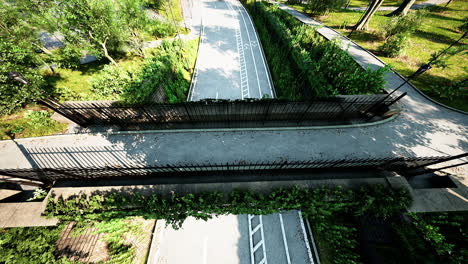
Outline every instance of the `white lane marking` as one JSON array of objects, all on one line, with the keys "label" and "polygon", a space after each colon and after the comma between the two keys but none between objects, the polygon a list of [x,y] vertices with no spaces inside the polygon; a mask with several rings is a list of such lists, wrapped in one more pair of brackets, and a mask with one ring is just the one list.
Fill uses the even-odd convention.
[{"label": "white lane marking", "polygon": [[[249,87],[248,74],[247,72],[245,63],[244,46],[241,34],[240,25],[240,23],[237,23],[238,27],[235,28],[236,34],[236,38],[237,48],[239,56],[240,78],[240,84],[241,98],[243,101],[245,97],[249,98],[250,96],[250,91]],[[231,10],[231,14],[232,18],[237,17],[237,13],[232,7],[232,6],[225,1],[226,6]],[[246,86],[246,89],[243,88]]]},{"label": "white lane marking", "polygon": [[262,259],[261,263],[267,264],[266,251],[266,246],[264,236],[263,226],[262,215],[259,216],[260,224],[262,226],[261,231],[261,235],[263,242],[263,254],[264,258]]},{"label": "white lane marking", "polygon": [[317,264],[320,264],[320,259],[315,241],[313,234],[312,227],[311,229],[310,223],[308,219],[304,219],[306,220],[307,227],[310,232],[311,239],[311,243],[313,247],[315,258],[315,259],[317,262]]},{"label": "white lane marking", "polygon": [[[251,25],[255,32],[256,43],[257,42],[258,43],[258,47],[260,51],[264,68],[266,69],[264,70],[268,73],[269,70],[268,69],[265,60],[263,49],[261,46],[261,42],[259,41],[258,36],[252,21],[251,17],[248,14],[249,21]],[[269,85],[270,91],[272,98],[274,98],[274,95],[272,86],[270,78],[271,77],[267,74],[267,80]],[[244,6],[241,3],[241,5],[245,12],[247,12]]]},{"label": "white lane marking", "polygon": [[282,233],[284,245],[285,250],[287,259],[287,263],[290,264],[291,264],[289,253],[288,245],[286,239],[285,231],[283,221],[282,214],[280,213],[278,213],[280,221]]},{"label": "white lane marking", "polygon": [[[249,232],[249,236],[250,254],[251,264],[256,264],[257,262],[255,258],[255,253],[261,246],[262,248],[263,257],[258,262],[259,264],[267,264],[266,248],[264,236],[263,226],[262,215],[247,215],[248,220]],[[253,237],[254,235],[259,229],[261,233],[260,235],[261,235],[260,239],[256,245],[253,245]],[[252,227],[252,220],[256,217],[260,218],[259,219],[259,223],[253,230]]]},{"label": "white lane marking", "polygon": [[[256,72],[257,81],[259,92],[259,97],[262,98],[262,94],[261,89],[260,82],[258,74],[257,65],[256,66],[255,56],[252,48],[249,44],[250,48],[250,50],[252,55],[252,59],[254,64],[255,74]],[[246,30],[249,43],[251,43],[250,33],[245,19],[244,16],[244,15],[236,3],[236,7],[241,16]]]},{"label": "white lane marking", "polygon": [[191,98],[187,101],[193,101],[193,98],[194,92],[196,89],[198,75],[199,67],[199,58],[200,52],[204,44],[204,38],[205,40],[204,33],[203,14],[203,8],[202,10],[201,26],[200,33],[200,41],[198,49],[198,52],[195,64],[195,67],[191,84],[189,90],[190,95],[189,98]]},{"label": "white lane marking", "polygon": [[298,210],[298,214],[300,221],[301,226],[303,233],[304,238],[306,245],[307,250],[310,263],[314,264],[315,262],[314,263],[313,259],[309,243],[306,232],[302,216],[302,214],[301,210]]},{"label": "white lane marking", "polygon": [[204,237],[203,244],[203,262],[201,263],[206,264],[207,264],[207,257],[208,253],[207,255],[208,249],[207,251],[208,238],[206,237]]}]

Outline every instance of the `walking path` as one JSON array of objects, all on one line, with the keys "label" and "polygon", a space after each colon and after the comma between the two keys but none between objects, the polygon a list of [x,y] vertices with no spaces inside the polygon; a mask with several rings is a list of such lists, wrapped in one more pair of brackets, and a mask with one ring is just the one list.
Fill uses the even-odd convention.
[{"label": "walking path", "polygon": [[[410,8],[415,10],[425,8],[429,6],[435,5],[439,5],[445,3],[446,3],[450,0],[429,0],[424,2],[415,4],[413,4]],[[394,7],[389,6],[379,7],[378,11],[393,11],[397,9],[399,7],[397,6],[392,6]],[[366,11],[367,9],[367,7],[348,7],[347,9],[351,10],[360,11]]]},{"label": "walking path", "polygon": [[[401,155],[410,157],[421,156],[455,155],[468,152],[467,131],[468,115],[450,110],[431,101],[421,94],[412,85],[404,85],[399,92],[409,93],[401,102],[402,113],[395,119],[384,124],[372,126],[348,128],[275,130],[231,131],[180,131],[176,133],[164,131],[145,131],[102,134],[75,134],[4,141],[0,141],[0,168],[26,168],[36,166],[78,166],[106,164],[112,166],[120,166],[131,163],[145,164],[190,163],[218,162],[223,163],[244,160],[253,162],[258,161],[295,160],[359,157],[381,157]],[[349,46],[348,52],[364,67],[379,68],[385,64],[368,52],[331,29],[323,26],[318,31],[329,39],[340,37],[344,46]],[[284,5],[280,6],[305,23],[312,25],[322,25],[310,18]],[[404,80],[398,75],[390,71],[385,77],[388,82],[387,86],[389,90],[399,85]]]},{"label": "walking path", "polygon": [[[324,159],[371,158],[394,156],[400,155],[410,157],[449,155],[457,155],[468,151],[468,115],[444,107],[428,99],[407,83],[399,92],[408,92],[407,96],[401,100],[400,106],[403,110],[398,117],[384,124],[343,128],[309,129],[240,130],[196,131],[148,131],[65,135],[4,141],[0,141],[0,168],[9,168],[98,166],[102,165],[120,167],[128,164],[157,165],[180,163],[221,163],[246,161],[250,162],[265,161]],[[318,31],[327,38],[341,38],[344,46],[349,46],[348,51],[361,66],[376,69],[384,66],[384,63],[370,53],[331,29],[322,26]],[[385,77],[388,82],[386,89],[390,90],[403,82],[403,78],[390,71]],[[280,6],[305,23],[312,25],[321,24],[284,5]],[[457,178],[465,187],[468,183],[466,166],[455,170]],[[226,39],[236,40],[230,38],[231,32],[226,31]]]}]

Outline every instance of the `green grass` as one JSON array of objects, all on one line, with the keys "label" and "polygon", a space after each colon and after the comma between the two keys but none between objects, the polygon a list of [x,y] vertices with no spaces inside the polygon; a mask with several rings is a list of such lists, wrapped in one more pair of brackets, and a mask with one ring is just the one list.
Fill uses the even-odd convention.
[{"label": "green grass", "polygon": [[[366,7],[369,5],[369,1],[367,0],[351,0],[349,6],[352,7]],[[402,0],[385,0],[382,5],[382,7],[385,6],[398,6],[404,1]],[[426,1],[427,0],[417,0],[416,3],[418,3]]]},{"label": "green grass", "polygon": [[[377,49],[383,42],[378,33],[380,26],[386,23],[390,18],[383,16],[389,12],[382,11],[375,14],[370,23],[370,28],[367,32],[362,31],[353,33],[352,38],[356,42],[376,55],[395,70],[406,77],[410,75],[423,63],[428,62],[432,53],[444,49],[453,42],[460,38],[463,33],[459,28],[463,23],[468,7],[468,1],[455,1],[450,4],[448,8],[438,7],[432,7],[427,17],[424,22],[416,32],[410,37],[409,45],[405,50],[403,54],[395,58],[391,58],[383,56],[377,52]],[[447,105],[464,111],[468,111],[468,105],[465,98],[459,97],[451,99],[442,97],[435,91],[433,86],[445,87],[450,85],[452,81],[461,81],[467,78],[468,64],[468,54],[461,53],[451,58],[448,62],[450,66],[446,69],[434,68],[420,76],[411,82],[422,91],[437,101]],[[326,16],[316,18],[326,25],[333,28],[346,35],[351,31],[345,27],[353,25],[357,22],[363,13],[346,10],[337,12],[333,12]],[[292,6],[300,11],[303,10],[301,6]]]},{"label": "green grass", "polygon": [[12,139],[10,137],[18,138],[44,136],[62,133],[66,130],[67,124],[58,122],[54,120],[50,120],[50,124],[47,126],[38,126],[34,124],[31,120],[25,117],[28,110],[45,110],[45,108],[41,106],[34,105],[30,105],[25,108],[18,111],[14,114],[6,116],[0,116],[0,140]]},{"label": "green grass", "polygon": [[[46,80],[48,84],[55,92],[60,100],[60,101],[75,100],[79,101],[92,100],[96,100],[97,98],[91,90],[91,85],[90,81],[95,77],[106,64],[101,62],[93,62],[93,63],[82,65],[75,69],[56,69],[56,74],[46,76]],[[118,66],[124,70],[136,69],[142,65],[143,59],[139,57],[128,57],[117,60]]]},{"label": "green grass", "polygon": [[[164,0],[162,5],[158,8],[157,12],[162,15],[166,18],[171,21],[172,21],[173,18],[176,22],[180,22],[183,21],[183,15],[180,0]],[[167,3],[170,2],[170,5]]]}]

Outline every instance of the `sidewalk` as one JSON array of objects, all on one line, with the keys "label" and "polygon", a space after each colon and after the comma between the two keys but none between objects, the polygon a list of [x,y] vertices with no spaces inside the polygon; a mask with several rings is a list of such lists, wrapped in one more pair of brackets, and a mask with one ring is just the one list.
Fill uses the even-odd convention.
[{"label": "sidewalk", "polygon": [[[407,84],[398,91],[409,93],[398,103],[403,112],[396,118],[383,124],[364,127],[317,129],[292,129],[233,131],[204,131],[200,132],[188,131],[169,132],[165,131],[147,131],[68,135],[23,139],[12,141],[0,141],[0,168],[15,168],[79,166],[124,166],[128,164],[164,165],[170,163],[211,163],[271,161],[287,160],[292,161],[318,159],[372,158],[394,156],[414,157],[455,155],[468,152],[468,115],[443,107],[424,96],[411,85]],[[385,64],[370,53],[328,27],[320,27],[319,32],[329,39],[341,38],[344,46],[349,46],[348,52],[362,67],[380,68]],[[389,72],[386,76],[388,91],[403,83],[403,78],[393,72]],[[282,4],[281,8],[286,10],[305,23],[312,25],[322,26],[321,24]],[[454,170],[465,187],[468,185],[467,166]]]}]

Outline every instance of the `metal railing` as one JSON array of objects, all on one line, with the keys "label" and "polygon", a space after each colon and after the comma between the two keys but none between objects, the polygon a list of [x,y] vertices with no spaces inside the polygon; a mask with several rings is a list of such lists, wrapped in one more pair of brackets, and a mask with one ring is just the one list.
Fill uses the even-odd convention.
[{"label": "metal railing", "polygon": [[[116,101],[85,101],[67,102],[62,104],[52,99],[44,99],[41,103],[78,124],[85,127],[91,125],[118,125],[125,126],[143,124],[150,124],[155,125],[154,129],[206,127],[255,127],[272,125],[277,126],[291,126],[292,121],[295,126],[302,125],[310,125],[310,122],[318,121],[327,122],[345,122],[358,119],[364,123],[369,114],[377,114],[372,111],[368,113],[370,108],[378,109],[379,113],[385,112],[390,106],[404,96],[394,97],[385,97],[385,95],[355,95],[351,96],[339,96],[328,98],[305,101],[259,100],[250,99],[240,101],[210,100],[172,104],[149,103],[142,105],[125,105]],[[378,103],[379,107],[374,106]]]},{"label": "metal railing", "polygon": [[49,168],[13,169],[0,169],[0,175],[29,180],[40,181],[45,183],[60,180],[85,180],[121,177],[129,177],[133,179],[137,177],[197,176],[210,175],[226,176],[243,174],[284,174],[302,172],[314,172],[326,170],[353,169],[378,169],[395,171],[400,172],[409,172],[413,175],[424,172],[421,168],[428,165],[432,165],[466,157],[468,153],[455,156],[443,157],[430,157],[408,158],[404,157],[370,158],[330,159],[325,160],[293,161],[262,162],[250,163],[243,162],[220,164],[169,164],[153,166],[140,165],[116,166],[87,167]]}]

